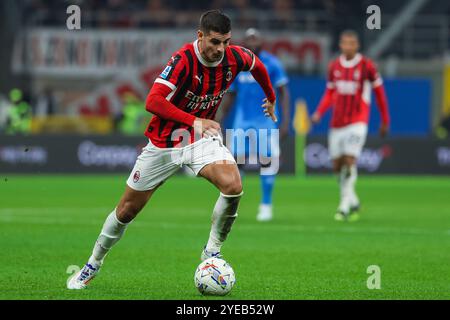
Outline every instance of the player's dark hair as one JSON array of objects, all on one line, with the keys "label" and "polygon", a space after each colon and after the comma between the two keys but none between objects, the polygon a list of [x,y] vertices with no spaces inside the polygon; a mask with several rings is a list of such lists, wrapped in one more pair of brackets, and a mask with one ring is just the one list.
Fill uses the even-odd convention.
[{"label": "player's dark hair", "polygon": [[231,31],[231,22],[228,16],[227,16],[219,10],[211,10],[202,14],[200,21],[200,30],[205,34],[209,34],[211,31],[216,32],[221,34],[225,34]]},{"label": "player's dark hair", "polygon": [[340,33],[340,38],[344,37],[345,36],[352,37],[356,39],[358,42],[359,40],[359,36],[357,32],[353,30],[349,29],[345,30]]}]

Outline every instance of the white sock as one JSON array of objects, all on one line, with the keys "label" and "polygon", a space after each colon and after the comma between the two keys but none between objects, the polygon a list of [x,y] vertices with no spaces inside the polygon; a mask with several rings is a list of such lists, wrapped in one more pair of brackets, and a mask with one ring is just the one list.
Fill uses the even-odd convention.
[{"label": "white sock", "polygon": [[94,266],[101,266],[104,258],[108,252],[117,241],[121,238],[127,227],[128,223],[123,223],[118,220],[116,213],[116,208],[107,217],[100,234],[94,246],[93,251],[88,263]]},{"label": "white sock", "polygon": [[351,167],[344,166],[341,168],[340,177],[340,190],[341,198],[339,206],[339,210],[345,213],[348,213],[353,200],[357,199],[354,186],[356,181],[357,176],[357,172],[356,165],[349,166]]},{"label": "white sock", "polygon": [[240,199],[243,193],[242,191],[239,195],[225,195],[221,193],[215,205],[212,216],[212,224],[209,238],[208,242],[206,246],[206,250],[210,252],[220,252],[222,244],[226,239],[237,216],[237,211]]},{"label": "white sock", "polygon": [[359,199],[356,193],[355,188],[358,176],[358,172],[357,167],[358,166],[354,165],[351,168],[350,167],[352,179],[351,188],[350,195],[351,193],[350,200],[350,205],[353,206],[358,205],[359,203]]}]

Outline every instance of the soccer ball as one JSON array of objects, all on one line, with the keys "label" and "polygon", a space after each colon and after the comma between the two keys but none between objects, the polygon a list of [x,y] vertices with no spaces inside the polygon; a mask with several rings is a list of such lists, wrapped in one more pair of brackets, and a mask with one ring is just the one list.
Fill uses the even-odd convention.
[{"label": "soccer ball", "polygon": [[210,258],[203,261],[197,268],[194,277],[194,282],[197,289],[204,295],[212,295],[223,296],[229,293],[235,284],[235,275],[232,268],[225,260],[217,258]]}]

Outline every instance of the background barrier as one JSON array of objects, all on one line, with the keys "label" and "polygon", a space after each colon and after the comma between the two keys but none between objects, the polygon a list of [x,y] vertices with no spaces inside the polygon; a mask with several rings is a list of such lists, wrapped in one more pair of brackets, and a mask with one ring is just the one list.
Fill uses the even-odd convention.
[{"label": "background barrier", "polygon": [[[134,137],[116,136],[71,136],[49,135],[48,136],[12,137],[6,136],[0,137],[0,172],[6,173],[126,173],[133,167],[136,158],[146,144],[146,138],[138,136]],[[370,136],[360,157],[358,164],[361,173],[402,174],[450,174],[450,140],[439,140],[432,138],[393,137],[385,139]],[[296,151],[299,155],[303,154],[307,174],[326,173],[331,173],[331,164],[328,154],[326,136],[307,136],[304,150],[295,151],[295,136],[290,136],[281,142],[282,155],[280,161],[280,173],[295,174]],[[243,168],[252,171],[256,167],[247,165]]]},{"label": "background barrier", "polygon": [[[384,139],[373,137],[369,137],[358,162],[358,167],[361,173],[396,174],[427,174],[446,175],[450,174],[450,140],[439,140],[431,138],[425,138],[395,137]],[[331,162],[328,155],[326,137],[308,137],[304,152],[306,170],[308,174],[331,172]]]}]

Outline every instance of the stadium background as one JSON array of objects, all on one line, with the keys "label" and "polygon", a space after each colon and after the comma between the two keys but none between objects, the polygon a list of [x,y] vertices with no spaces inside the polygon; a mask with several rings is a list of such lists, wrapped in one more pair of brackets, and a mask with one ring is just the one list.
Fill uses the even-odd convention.
[{"label": "stadium background", "polygon": [[[19,253],[25,254],[29,268],[39,269],[37,252],[51,243],[50,248],[43,251],[52,272],[62,279],[71,260],[82,262],[106,214],[119,195],[126,177],[145,141],[142,128],[151,116],[135,110],[143,110],[143,101],[153,80],[172,52],[185,42],[195,39],[199,16],[207,9],[220,8],[232,18],[234,42],[239,43],[246,28],[258,27],[264,36],[266,48],[280,57],[290,77],[292,121],[291,134],[283,143],[282,173],[275,192],[276,221],[270,226],[257,226],[252,215],[258,203],[259,189],[256,177],[244,176],[247,199],[240,210],[248,212],[239,222],[253,237],[240,234],[238,223],[228,251],[234,246],[243,249],[232,256],[235,262],[245,259],[247,251],[256,249],[250,244],[239,246],[239,239],[251,241],[265,234],[268,240],[278,238],[289,255],[305,242],[313,245],[311,251],[298,253],[300,258],[310,255],[316,267],[322,263],[316,256],[321,252],[353,261],[348,271],[360,281],[356,290],[351,284],[342,286],[342,273],[334,274],[340,286],[307,281],[306,276],[291,276],[290,280],[308,284],[306,291],[283,292],[288,280],[279,278],[275,289],[258,291],[244,281],[234,298],[415,298],[448,296],[449,273],[441,268],[448,256],[441,252],[449,248],[449,215],[450,127],[450,2],[435,0],[392,1],[230,0],[201,1],[157,0],[100,0],[82,1],[7,0],[0,2],[0,70],[0,216],[7,248],[0,255],[15,262]],[[318,126],[312,127],[308,120],[325,88],[325,70],[330,59],[336,56],[339,31],[354,28],[360,36],[362,51],[376,61],[384,78],[392,120],[391,135],[383,140],[376,137],[379,121],[377,109],[372,105],[369,140],[358,164],[362,173],[359,187],[369,209],[367,221],[355,229],[342,229],[331,222],[338,189],[331,175],[326,146],[329,113]],[[152,211],[140,223],[159,223],[160,228],[149,227],[154,234],[172,233],[187,241],[181,246],[177,261],[185,259],[193,266],[186,271],[188,275],[195,264],[192,253],[200,245],[198,231],[206,234],[209,209],[187,210],[197,194],[182,188],[192,186],[212,199],[215,193],[198,180],[176,177],[146,211]],[[364,290],[364,272],[359,276],[353,259],[361,259],[360,265],[369,264],[366,247],[381,235],[385,238],[375,249],[378,260],[398,264],[397,279],[408,269],[411,276],[397,288],[389,288],[378,296]],[[47,276],[48,285],[36,280],[38,273],[28,275],[18,274],[28,268],[23,267],[16,271],[23,290],[6,287],[1,290],[3,298],[38,298],[43,289],[47,298],[71,298],[63,289],[49,288],[54,279]],[[93,298],[141,297],[172,298],[195,297],[190,283],[180,276],[189,286],[176,286],[161,295],[139,294],[130,287],[127,294],[112,290],[105,295],[87,294]],[[368,30],[366,8],[373,3],[381,7],[381,30]],[[66,8],[74,3],[81,8],[81,30],[68,30]],[[19,129],[8,130],[10,111],[16,104],[28,111]],[[192,197],[183,207],[170,206],[171,193],[177,191]],[[156,271],[140,272],[141,281],[170,281]],[[137,262],[139,248],[145,248],[145,233],[141,231],[142,240],[127,245]],[[161,247],[170,250],[180,245],[174,241],[164,240]],[[434,277],[418,280],[427,268],[433,268]],[[148,260],[166,258],[157,249]],[[331,278],[335,270],[332,263],[324,272]],[[383,260],[383,250],[394,250],[389,259]],[[125,117],[140,119],[138,123],[125,124]],[[343,236],[357,242],[350,250]],[[344,254],[333,246],[333,242],[349,250]],[[184,221],[192,226],[186,234],[181,228]],[[61,236],[60,225],[66,226],[67,234]],[[269,253],[279,247],[267,243]],[[250,267],[241,267],[238,274],[244,274]],[[125,243],[116,251],[126,253]],[[413,262],[401,254],[417,257]],[[80,229],[86,219],[90,221],[86,228]],[[429,256],[416,253],[425,250]],[[4,277],[16,278],[3,272]]]}]

